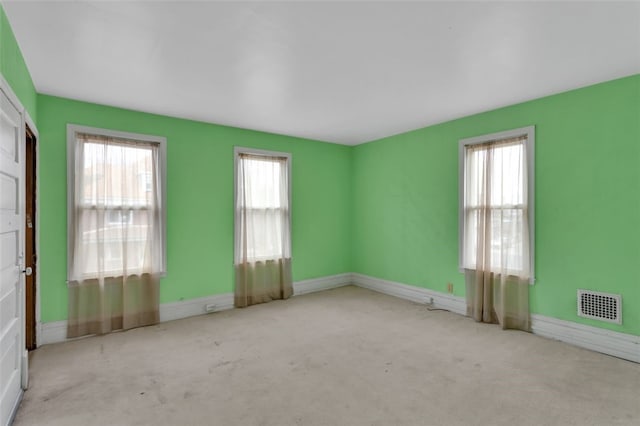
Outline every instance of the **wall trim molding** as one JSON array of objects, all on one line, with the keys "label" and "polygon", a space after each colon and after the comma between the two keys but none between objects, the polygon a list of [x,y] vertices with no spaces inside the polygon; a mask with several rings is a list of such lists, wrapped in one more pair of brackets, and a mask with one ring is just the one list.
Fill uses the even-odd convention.
[{"label": "wall trim molding", "polygon": [[297,296],[310,293],[332,289],[352,284],[353,280],[352,273],[344,273],[335,275],[310,279],[299,281],[293,283],[294,296]]},{"label": "wall trim molding", "polygon": [[[164,322],[222,311],[234,308],[234,294],[230,292],[210,296],[160,304],[160,322]],[[334,275],[293,282],[294,296],[331,289],[351,284],[353,278],[351,273]],[[48,322],[39,324],[37,335],[38,346],[74,340],[66,338],[67,328],[67,320]],[[207,305],[214,305],[208,310]],[[85,338],[90,336],[85,336],[77,339]]]},{"label": "wall trim molding", "polygon": [[536,314],[532,314],[532,332],[543,337],[549,338],[594,351],[610,355],[627,360],[640,363],[640,336],[617,332],[610,330],[545,316]]},{"label": "wall trim molding", "polygon": [[427,304],[432,297],[433,301],[433,308],[446,309],[454,313],[462,315],[466,315],[466,302],[464,298],[450,294],[443,293],[432,290],[396,282],[373,277],[361,274],[355,273],[352,276],[354,285],[389,295],[412,301],[418,303]]},{"label": "wall trim molding", "polygon": [[[41,323],[38,331],[37,338],[37,346],[39,347],[43,345],[54,343],[62,342],[67,340],[66,335],[67,331],[67,320],[60,320],[62,321],[46,322]],[[67,339],[72,340],[74,339]]]},{"label": "wall trim molding", "polygon": [[[160,304],[160,322],[165,322],[211,313],[222,311],[234,308],[234,293],[224,293],[216,295],[167,303]],[[206,309],[209,305],[209,310]]]},{"label": "wall trim molding", "polygon": [[[532,313],[532,332],[537,335],[627,360],[640,363],[640,336],[623,333]],[[354,273],[353,278],[354,285],[389,295],[424,304],[428,302],[429,297],[433,297],[434,307],[445,309],[461,315],[466,315],[466,305],[465,298],[382,279]]]}]

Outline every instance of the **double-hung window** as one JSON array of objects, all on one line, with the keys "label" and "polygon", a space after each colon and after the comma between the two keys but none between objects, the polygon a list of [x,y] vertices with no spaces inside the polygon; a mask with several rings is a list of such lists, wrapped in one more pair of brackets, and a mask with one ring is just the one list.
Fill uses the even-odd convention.
[{"label": "double-hung window", "polygon": [[162,274],[166,272],[165,221],[166,213],[165,178],[165,138],[120,132],[72,125],[68,125],[68,183],[69,281],[80,282],[86,280],[147,274]]},{"label": "double-hung window", "polygon": [[290,186],[289,182],[290,154],[237,148],[236,153],[236,244],[235,253],[237,263],[264,261],[280,259],[287,259],[291,257],[290,238]]},{"label": "double-hung window", "polygon": [[293,294],[291,270],[291,154],[235,147],[235,276],[236,280],[234,304],[237,308],[289,297]]},{"label": "double-hung window", "polygon": [[534,157],[534,126],[509,131],[461,140],[459,147],[460,174],[459,178],[460,190],[459,225],[459,265],[461,270],[480,270],[533,281],[534,239],[534,181],[533,177]]}]

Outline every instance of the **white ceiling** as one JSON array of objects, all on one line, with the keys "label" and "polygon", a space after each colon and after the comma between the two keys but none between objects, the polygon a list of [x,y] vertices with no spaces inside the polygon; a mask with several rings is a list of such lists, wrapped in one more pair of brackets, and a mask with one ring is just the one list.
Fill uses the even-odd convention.
[{"label": "white ceiling", "polygon": [[155,113],[346,144],[357,144],[459,117],[640,72],[640,3],[580,2],[558,3],[424,2],[420,3],[340,2],[253,3],[123,1],[119,2],[2,1],[27,63],[38,92]]}]

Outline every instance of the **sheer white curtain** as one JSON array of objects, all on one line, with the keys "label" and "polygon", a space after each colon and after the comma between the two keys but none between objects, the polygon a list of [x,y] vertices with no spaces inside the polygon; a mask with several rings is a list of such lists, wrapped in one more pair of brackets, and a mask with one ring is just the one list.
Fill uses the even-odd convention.
[{"label": "sheer white curtain", "polygon": [[159,319],[159,278],[164,269],[164,253],[160,153],[158,144],[80,133],[75,134],[74,159],[74,172],[72,178],[73,198],[69,223],[70,252],[69,257],[69,337],[102,333],[156,323]]},{"label": "sheer white curtain", "polygon": [[292,293],[291,262],[289,166],[289,158],[275,155],[259,155],[238,151],[236,161],[235,240],[235,272],[236,276],[235,303],[236,307],[243,307],[276,299],[284,299],[290,297]]},{"label": "sheer white curtain", "polygon": [[467,290],[468,314],[478,321],[499,323],[505,328],[529,329],[528,285],[531,274],[530,267],[528,209],[528,181],[526,135],[487,143],[465,146],[464,235],[463,260]]}]

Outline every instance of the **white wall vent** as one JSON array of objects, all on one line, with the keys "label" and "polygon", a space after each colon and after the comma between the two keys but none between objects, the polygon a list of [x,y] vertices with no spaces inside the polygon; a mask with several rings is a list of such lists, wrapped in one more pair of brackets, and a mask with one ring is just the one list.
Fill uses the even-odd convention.
[{"label": "white wall vent", "polygon": [[577,312],[578,316],[619,324],[622,324],[621,307],[621,295],[605,293],[587,290],[578,289]]}]

